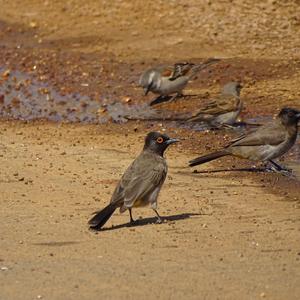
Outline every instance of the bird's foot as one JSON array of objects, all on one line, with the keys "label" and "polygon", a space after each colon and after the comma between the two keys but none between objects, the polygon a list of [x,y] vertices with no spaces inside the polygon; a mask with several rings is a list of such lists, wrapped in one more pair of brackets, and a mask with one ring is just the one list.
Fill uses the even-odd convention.
[{"label": "bird's foot", "polygon": [[169,97],[172,97],[170,98],[169,98],[168,102],[173,102],[177,100],[178,98],[182,98],[186,97],[182,94],[177,94]]},{"label": "bird's foot", "polygon": [[293,174],[292,170],[288,169],[283,169],[277,172],[284,176],[292,178],[295,178],[296,177],[295,174]]},{"label": "bird's foot", "polygon": [[280,174],[287,177],[292,178],[296,178],[295,174],[293,174],[292,170],[289,169],[285,170],[286,169],[279,171]]},{"label": "bird's foot", "polygon": [[130,220],[130,221],[127,226],[128,227],[133,227],[137,225],[138,225],[139,221],[140,220]]},{"label": "bird's foot", "polygon": [[289,169],[279,164],[272,160],[267,161],[270,163],[272,167],[279,171],[283,171],[281,170],[292,172],[292,169]]},{"label": "bird's foot", "polygon": [[163,223],[163,219],[160,217],[158,217],[155,223],[158,224],[162,224]]},{"label": "bird's foot", "polygon": [[272,166],[266,168],[267,172],[271,172],[275,173],[274,172],[282,175],[287,177],[291,177],[293,178],[296,176],[293,173],[292,169],[284,168],[286,167],[281,167],[279,168],[272,165]]},{"label": "bird's foot", "polygon": [[157,219],[155,223],[158,224],[164,223],[163,222],[163,221],[162,217],[161,217],[156,209],[153,209],[157,217]]}]

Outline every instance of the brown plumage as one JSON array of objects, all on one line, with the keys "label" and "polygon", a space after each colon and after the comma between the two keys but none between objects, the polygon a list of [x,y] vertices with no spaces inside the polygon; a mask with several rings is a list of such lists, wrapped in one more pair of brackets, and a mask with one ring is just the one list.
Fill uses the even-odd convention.
[{"label": "brown plumage", "polygon": [[270,161],[278,170],[281,167],[272,160],[281,156],[287,152],[294,144],[296,140],[298,130],[297,125],[300,119],[300,111],[289,108],[283,108],[280,112],[276,119],[271,122],[270,123],[260,127],[257,130],[233,140],[231,142],[228,146],[221,150],[210,154],[193,159],[189,162],[189,166],[194,166],[205,163],[224,156],[230,155],[257,161]]},{"label": "brown plumage", "polygon": [[230,82],[223,86],[222,90],[221,95],[214,100],[210,102],[204,107],[194,113],[187,121],[190,122],[205,122],[214,127],[218,127],[222,125],[233,125],[236,121],[240,114],[242,110],[243,106],[242,100],[240,98],[240,92],[243,86],[238,82]]},{"label": "brown plumage", "polygon": [[157,132],[151,132],[146,136],[144,148],[140,155],[135,159],[122,176],[112,196],[109,204],[95,215],[89,222],[90,227],[97,229],[100,229],[108,220],[117,208],[120,208],[121,213],[128,209],[130,214],[130,221],[133,222],[131,211],[132,207],[142,207],[150,204],[160,221],[160,217],[156,209],[157,207],[157,198],[160,190],[165,180],[167,172],[167,164],[165,159],[163,156],[164,152],[169,145],[178,141],[178,140],[170,138],[166,135],[161,134]]}]

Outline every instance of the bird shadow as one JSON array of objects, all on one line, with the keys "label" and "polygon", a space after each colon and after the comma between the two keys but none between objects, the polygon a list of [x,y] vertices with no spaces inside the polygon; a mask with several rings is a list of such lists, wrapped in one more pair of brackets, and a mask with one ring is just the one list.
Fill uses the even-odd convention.
[{"label": "bird shadow", "polygon": [[48,242],[44,242],[32,243],[32,245],[41,246],[45,246],[58,247],[63,246],[74,245],[80,243],[80,241],[58,241],[60,242],[56,241],[50,241]]},{"label": "bird shadow", "polygon": [[[108,231],[115,230],[128,227],[132,228],[137,227],[144,226],[152,224],[157,224],[157,217],[147,217],[149,218],[145,218],[136,220],[132,223],[126,223],[110,227],[98,229],[94,228],[90,228],[90,230],[97,232],[102,231]],[[193,216],[204,215],[206,214],[194,213],[184,213],[182,214],[173,215],[169,216],[161,217],[163,221],[162,224],[166,221],[175,221],[187,219]]]},{"label": "bird shadow", "polygon": [[294,179],[296,178],[294,174],[291,171],[283,169],[284,170],[275,170],[271,168],[257,168],[252,167],[248,168],[242,168],[230,169],[226,169],[208,170],[200,171],[196,170],[192,172],[195,174],[208,174],[226,172],[246,172],[259,173],[263,173],[278,174]]},{"label": "bird shadow", "polygon": [[242,168],[228,169],[224,169],[208,170],[200,171],[196,170],[192,172],[195,174],[208,174],[213,173],[230,172],[246,172],[261,173],[265,172],[269,173],[271,171],[265,168],[253,168],[249,167],[251,168]]}]

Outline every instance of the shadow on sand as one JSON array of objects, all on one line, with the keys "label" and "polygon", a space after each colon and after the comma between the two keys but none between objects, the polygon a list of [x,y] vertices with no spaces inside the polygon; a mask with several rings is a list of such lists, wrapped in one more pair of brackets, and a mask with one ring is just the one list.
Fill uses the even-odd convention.
[{"label": "shadow on sand", "polygon": [[193,174],[208,174],[212,173],[229,172],[245,172],[260,173],[264,173],[279,174],[289,178],[296,179],[297,179],[296,175],[292,173],[292,170],[287,170],[283,169],[281,170],[277,170],[270,168],[238,168],[236,169],[219,169],[215,170],[193,171]]},{"label": "shadow on sand", "polygon": [[265,168],[237,168],[235,169],[221,169],[211,170],[197,171],[193,171],[193,174],[207,174],[212,173],[229,172],[251,172],[255,173],[266,172],[271,172],[271,171]]},{"label": "shadow on sand", "polygon": [[[96,229],[92,228],[89,230],[97,232],[102,231],[108,231],[115,230],[127,227],[136,227],[148,225],[152,224],[156,224],[157,220],[157,217],[148,217],[150,218],[146,218],[135,220],[135,222],[133,223],[127,223],[114,226],[107,228]],[[203,215],[204,214],[196,213],[182,213],[184,214],[180,214],[162,217],[163,222],[162,224],[166,221],[175,221],[187,219],[193,216]]]}]

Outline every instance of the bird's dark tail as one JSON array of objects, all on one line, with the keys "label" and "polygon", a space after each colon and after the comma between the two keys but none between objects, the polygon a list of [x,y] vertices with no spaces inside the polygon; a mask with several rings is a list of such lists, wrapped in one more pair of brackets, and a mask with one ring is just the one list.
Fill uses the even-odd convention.
[{"label": "bird's dark tail", "polygon": [[174,97],[170,96],[166,96],[163,95],[159,96],[153,100],[151,101],[149,105],[152,106],[165,102],[169,101],[169,100]]},{"label": "bird's dark tail", "polygon": [[195,166],[201,164],[206,163],[215,159],[228,155],[230,155],[230,153],[224,150],[219,151],[215,152],[214,152],[210,154],[202,156],[201,156],[190,161],[189,162],[189,166]]},{"label": "bird's dark tail", "polygon": [[99,230],[109,219],[117,208],[115,204],[110,203],[110,204],[105,207],[105,208],[98,212],[97,212],[95,216],[89,220],[88,224],[89,224],[91,228]]}]

